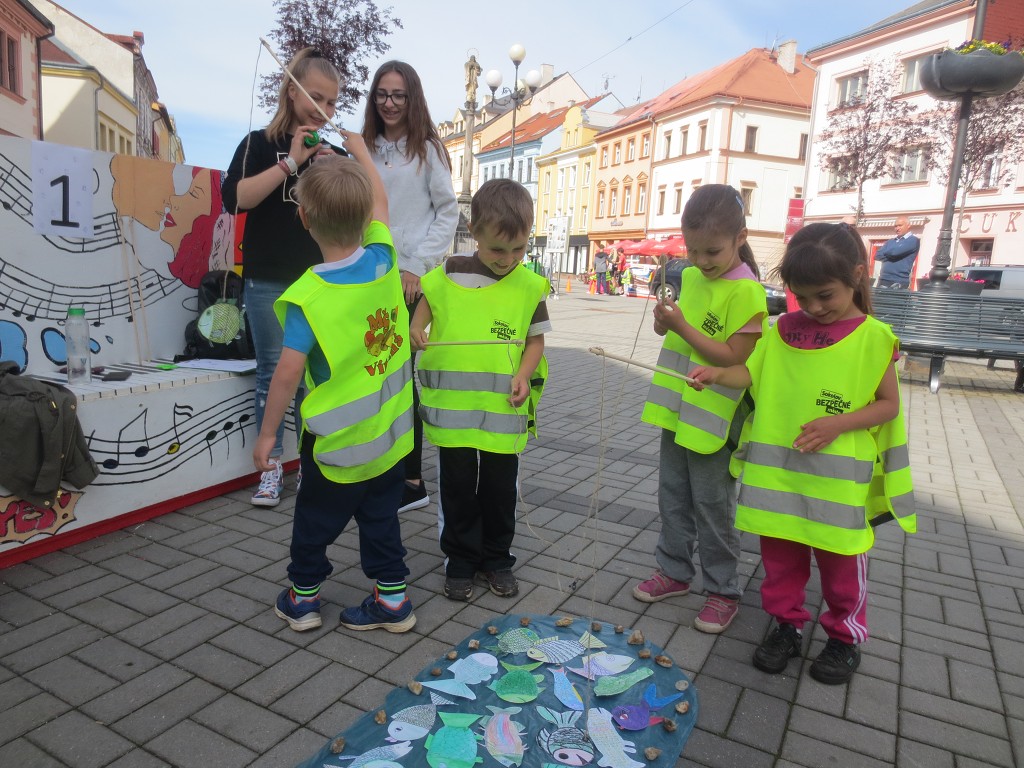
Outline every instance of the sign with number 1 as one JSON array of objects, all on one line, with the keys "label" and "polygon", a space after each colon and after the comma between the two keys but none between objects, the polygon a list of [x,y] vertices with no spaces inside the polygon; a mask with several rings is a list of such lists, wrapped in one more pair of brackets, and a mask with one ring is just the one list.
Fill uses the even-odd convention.
[{"label": "sign with number 1", "polygon": [[91,151],[52,143],[32,141],[33,229],[40,234],[70,237],[93,237],[93,198],[94,176]]}]

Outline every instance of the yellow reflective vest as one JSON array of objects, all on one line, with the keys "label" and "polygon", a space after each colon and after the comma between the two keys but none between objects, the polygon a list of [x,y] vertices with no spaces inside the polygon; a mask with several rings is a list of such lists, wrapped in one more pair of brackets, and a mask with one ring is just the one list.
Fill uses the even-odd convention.
[{"label": "yellow reflective vest", "polygon": [[315,436],[313,455],[324,476],[336,483],[353,483],[376,477],[405,457],[413,447],[412,386],[407,312],[393,244],[386,226],[374,221],[368,229],[363,243],[386,243],[391,249],[392,265],[386,274],[367,284],[331,284],[309,269],[275,302],[275,311],[283,326],[288,303],[301,308],[332,372],[329,379],[317,385],[312,379],[307,362],[306,381],[309,392],[300,406],[304,430]]},{"label": "yellow reflective vest", "polygon": [[[470,447],[490,452],[508,454],[520,452],[525,446],[528,429],[535,432],[534,420],[536,409],[547,375],[547,363],[544,357],[531,379],[532,391],[528,401],[517,409],[509,403],[512,380],[519,366],[524,348],[521,344],[430,346],[422,353],[418,366],[420,385],[420,412],[426,438],[439,447]],[[430,341],[525,340],[536,308],[549,292],[549,281],[519,265],[501,280],[480,288],[463,287],[449,278],[443,264],[422,277],[421,286],[432,313]]]},{"label": "yellow reflective vest", "polygon": [[[732,421],[745,390],[714,385],[699,392],[689,387],[683,380],[661,373],[654,373],[642,416],[642,421],[673,431],[676,443],[698,453],[709,454],[722,448],[727,439]],[[682,271],[679,305],[687,322],[710,338],[723,343],[759,313],[762,318],[762,334],[767,326],[767,309],[765,291],[759,283],[750,279],[727,280],[723,279],[707,280],[697,268],[688,267]],[[658,361],[659,366],[685,375],[698,366],[712,365],[677,334],[668,331]]]},{"label": "yellow reflective vest", "polygon": [[741,530],[800,543],[845,555],[864,553],[873,545],[872,519],[894,517],[906,532],[916,532],[916,518],[903,413],[880,427],[844,433],[819,453],[802,453],[792,446],[803,425],[822,416],[857,411],[872,402],[883,375],[890,366],[898,341],[887,325],[870,316],[848,336],[827,348],[808,350],[795,348],[783,341],[776,326],[767,333],[747,362],[753,381],[751,390],[756,406],[745,428],[733,467],[741,479],[735,526]]}]

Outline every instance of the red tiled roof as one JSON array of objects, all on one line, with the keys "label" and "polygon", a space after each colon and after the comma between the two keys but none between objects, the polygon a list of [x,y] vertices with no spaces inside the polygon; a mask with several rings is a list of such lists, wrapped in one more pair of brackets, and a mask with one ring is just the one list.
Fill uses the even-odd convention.
[{"label": "red tiled roof", "polygon": [[[565,107],[545,113],[535,114],[516,126],[515,135],[516,144],[538,139],[548,134],[562,125],[565,115],[569,108]],[[479,150],[478,154],[510,146],[512,133],[509,131]],[[606,98],[607,94],[603,94],[584,101],[579,102],[575,105],[586,109]]]},{"label": "red tiled roof", "polygon": [[63,49],[56,45],[51,39],[47,38],[40,41],[40,52],[42,61],[47,62],[63,64],[82,64],[76,59]]},{"label": "red tiled roof", "polygon": [[776,61],[777,55],[760,47],[722,64],[680,81],[657,96],[633,107],[612,130],[649,116],[656,117],[689,104],[693,104],[715,96],[725,96],[757,102],[779,104],[810,109],[816,72],[807,65],[802,56],[796,58],[794,75],[783,70]]}]

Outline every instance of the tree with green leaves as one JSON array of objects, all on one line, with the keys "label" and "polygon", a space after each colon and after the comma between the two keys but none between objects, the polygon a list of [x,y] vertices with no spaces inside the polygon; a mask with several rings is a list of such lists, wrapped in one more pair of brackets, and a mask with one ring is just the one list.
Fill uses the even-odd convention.
[{"label": "tree with green leaves", "polygon": [[[383,38],[402,27],[401,20],[393,16],[391,7],[380,9],[373,0],[274,0],[277,16],[276,26],[268,35],[276,45],[276,53],[285,63],[302,48],[313,47],[337,67],[341,75],[341,85],[337,107],[341,111],[348,111],[357,106],[363,95],[363,89],[370,76],[365,62],[368,57],[385,54],[390,47]],[[260,106],[271,113],[276,109],[280,85],[284,74],[278,71],[271,75],[262,76]]]},{"label": "tree with green leaves", "polygon": [[864,72],[839,81],[835,104],[829,111],[825,129],[819,135],[821,168],[830,174],[830,188],[834,190],[857,190],[856,214],[858,222],[864,217],[864,183],[873,180],[899,178],[909,158],[926,155],[928,140],[927,124],[920,119],[917,106],[910,100],[898,97],[902,93],[903,67],[894,57],[866,59]]}]

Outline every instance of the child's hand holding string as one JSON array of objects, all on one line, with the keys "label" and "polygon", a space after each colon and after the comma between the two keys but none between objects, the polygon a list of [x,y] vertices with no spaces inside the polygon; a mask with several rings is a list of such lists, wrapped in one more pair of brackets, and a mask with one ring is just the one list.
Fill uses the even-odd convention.
[{"label": "child's hand holding string", "polygon": [[845,431],[842,425],[842,420],[838,415],[819,417],[801,426],[802,431],[793,444],[796,449],[803,453],[820,451],[829,445],[841,434]]},{"label": "child's hand holding string", "polygon": [[304,143],[305,139],[313,135],[317,129],[315,126],[303,125],[298,127],[292,139],[289,150],[289,156],[300,166],[304,163],[311,157],[322,152],[325,147],[322,143],[315,144],[311,147],[307,147]]},{"label": "child's hand holding string", "polygon": [[519,374],[513,376],[512,383],[511,394],[508,401],[513,407],[517,408],[525,402],[530,393],[530,386],[529,377]]},{"label": "child's hand holding string", "polygon": [[415,325],[410,325],[410,338],[413,350],[418,351],[424,350],[429,340],[429,333],[426,328]]},{"label": "child's hand holding string", "polygon": [[657,303],[653,309],[654,323],[654,330],[659,335],[664,335],[669,329],[682,336],[682,327],[685,323],[683,315],[676,302],[671,300],[666,299]]},{"label": "child's hand holding string", "polygon": [[692,370],[687,374],[692,380],[692,382],[686,382],[694,389],[699,391],[716,383],[723,369],[722,368],[707,366],[698,366]]}]

